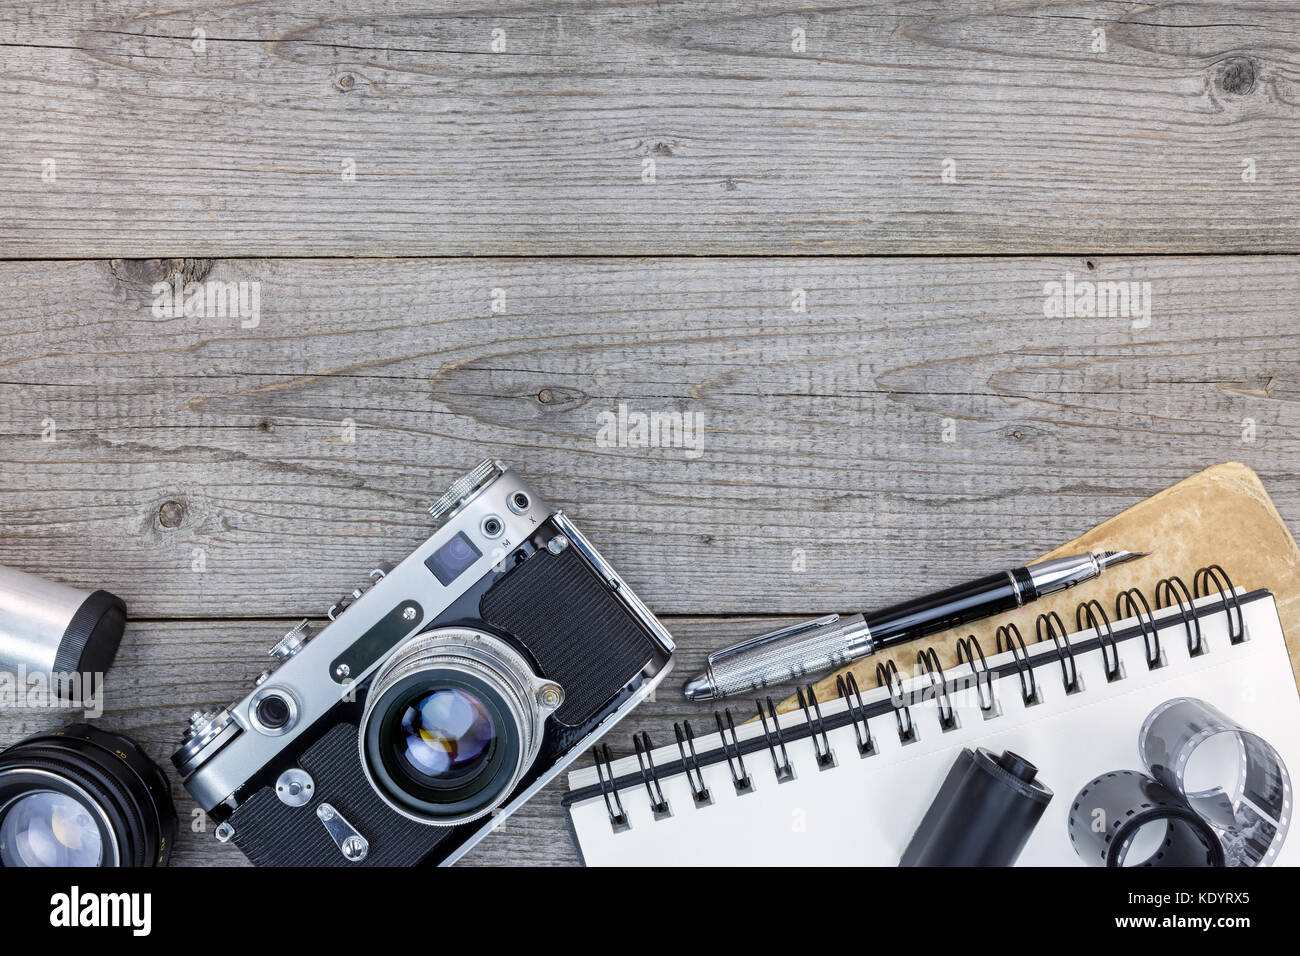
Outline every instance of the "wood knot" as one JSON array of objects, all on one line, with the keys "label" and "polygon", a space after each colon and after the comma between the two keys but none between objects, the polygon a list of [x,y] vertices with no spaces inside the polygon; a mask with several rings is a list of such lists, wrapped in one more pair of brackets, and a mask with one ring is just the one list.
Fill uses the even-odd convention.
[{"label": "wood knot", "polygon": [[190,283],[206,281],[213,268],[214,260],[202,259],[114,259],[109,261],[109,269],[116,281],[128,287],[151,291],[154,284],[162,282],[172,285],[178,281],[182,289]]},{"label": "wood knot", "polygon": [[352,90],[355,86],[355,78],[353,74],[349,73],[344,73],[339,76],[336,81],[338,87],[344,91]]},{"label": "wood knot", "polygon": [[264,433],[270,433],[275,431],[274,423],[269,420],[261,420],[257,426],[258,430]]},{"label": "wood knot", "polygon": [[536,399],[540,405],[561,410],[568,410],[578,407],[586,401],[587,395],[580,390],[563,386],[542,387],[537,393]]},{"label": "wood knot", "polygon": [[160,524],[165,528],[175,528],[180,526],[182,522],[184,511],[182,504],[174,500],[168,500],[161,505],[158,515]]},{"label": "wood knot", "polygon": [[1218,80],[1220,88],[1226,93],[1233,95],[1246,95],[1252,92],[1256,83],[1256,63],[1248,57],[1234,57],[1224,62],[1219,71]]}]

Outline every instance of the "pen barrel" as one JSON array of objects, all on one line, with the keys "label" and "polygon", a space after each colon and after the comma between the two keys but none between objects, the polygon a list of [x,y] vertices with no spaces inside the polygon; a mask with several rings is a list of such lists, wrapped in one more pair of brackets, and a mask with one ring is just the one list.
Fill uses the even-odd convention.
[{"label": "pen barrel", "polygon": [[867,614],[866,621],[877,649],[904,642],[1015,608],[1036,596],[1027,570],[1020,568],[1013,571],[997,573]]},{"label": "pen barrel", "polygon": [[766,636],[760,641],[709,656],[708,672],[716,697],[724,697],[802,678],[808,675],[831,669],[870,653],[873,649],[872,637],[861,614]]}]

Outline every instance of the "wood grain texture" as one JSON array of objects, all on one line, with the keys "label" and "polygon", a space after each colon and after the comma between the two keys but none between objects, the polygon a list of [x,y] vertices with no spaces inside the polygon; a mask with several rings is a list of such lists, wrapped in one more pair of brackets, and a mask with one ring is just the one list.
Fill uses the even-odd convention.
[{"label": "wood grain texture", "polygon": [[[1257,469],[1284,515],[1300,515],[1298,421],[1300,261],[1272,258],[1063,259],[718,260],[69,262],[0,264],[0,441],[1,563],[120,592],[137,617],[317,616],[379,561],[401,559],[430,533],[423,507],[460,472],[488,454],[509,460],[548,501],[567,509],[659,614],[803,614],[883,605],[936,574],[953,580],[1037,555],[1212,462],[1239,459]],[[151,283],[178,268],[190,276],[262,282],[260,325],[244,330],[235,319],[153,317]],[[1147,329],[1125,318],[1045,318],[1043,288],[1065,274],[1150,283],[1154,314]],[[703,442],[698,458],[682,448],[601,447],[601,418],[622,406],[634,412],[698,414]],[[791,312],[791,288],[807,290],[808,312]],[[507,313],[490,313],[491,289],[505,289]]]},{"label": "wood grain texture", "polygon": [[[248,693],[252,678],[270,662],[264,652],[288,626],[283,620],[250,620],[235,622],[135,622],[130,625],[105,687],[106,707],[97,725],[133,737],[168,772],[182,826],[172,866],[248,865],[235,846],[218,844],[209,831],[195,832],[196,805],[179,784],[169,761],[190,713],[197,708],[222,706]],[[630,754],[632,732],[644,728],[657,744],[672,743],[672,722],[688,718],[699,730],[713,726],[713,707],[686,701],[679,691],[681,683],[702,669],[706,655],[718,645],[738,641],[762,629],[785,622],[751,618],[713,619],[669,618],[664,621],[679,644],[676,664],[655,699],[646,702],[604,738],[618,757]],[[558,802],[567,789],[562,776],[513,815],[463,860],[461,865],[535,864],[572,864],[578,861]],[[0,750],[32,734],[52,730],[80,718],[81,712],[0,708]],[[732,703],[737,723],[753,710],[752,703]],[[785,689],[777,687],[771,696],[779,702]],[[584,754],[577,765],[588,766],[591,758]]]},{"label": "wood grain texture", "polygon": [[[1,6],[0,257],[809,253],[1300,251],[1300,6],[1293,2],[1028,2],[1009,8],[992,0],[876,2],[813,7],[785,0],[694,2],[535,0],[469,9],[450,0],[363,0],[319,10],[301,3],[204,0],[170,10],[134,0],[8,2]],[[942,180],[946,159],[954,163],[955,181]]]}]

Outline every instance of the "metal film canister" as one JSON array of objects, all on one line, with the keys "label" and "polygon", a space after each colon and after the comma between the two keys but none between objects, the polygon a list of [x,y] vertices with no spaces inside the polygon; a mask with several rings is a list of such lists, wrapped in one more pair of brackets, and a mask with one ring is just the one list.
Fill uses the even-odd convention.
[{"label": "metal film canister", "polygon": [[899,866],[1010,866],[1015,862],[1054,794],[1036,779],[1037,767],[1008,750],[999,757],[983,747],[976,751],[962,750],[902,856]]},{"label": "metal film canister", "polygon": [[50,688],[63,697],[76,697],[87,676],[106,672],[114,657],[124,631],[126,616],[125,602],[107,591],[84,591],[0,565],[0,672],[44,677]]},{"label": "metal film canister", "polygon": [[1227,866],[1268,865],[1273,861],[1286,836],[1293,810],[1289,774],[1278,752],[1260,736],[1246,730],[1208,702],[1193,698],[1176,698],[1159,705],[1144,721],[1139,737],[1139,749],[1146,766],[1158,781],[1179,793],[1194,812],[1217,831]]}]

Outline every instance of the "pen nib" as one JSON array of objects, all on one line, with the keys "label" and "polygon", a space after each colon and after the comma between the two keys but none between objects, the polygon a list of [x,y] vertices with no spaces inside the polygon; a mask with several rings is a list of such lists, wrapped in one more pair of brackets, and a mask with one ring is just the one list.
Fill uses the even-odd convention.
[{"label": "pen nib", "polygon": [[1148,556],[1152,552],[1110,551],[1093,552],[1101,570]]}]

